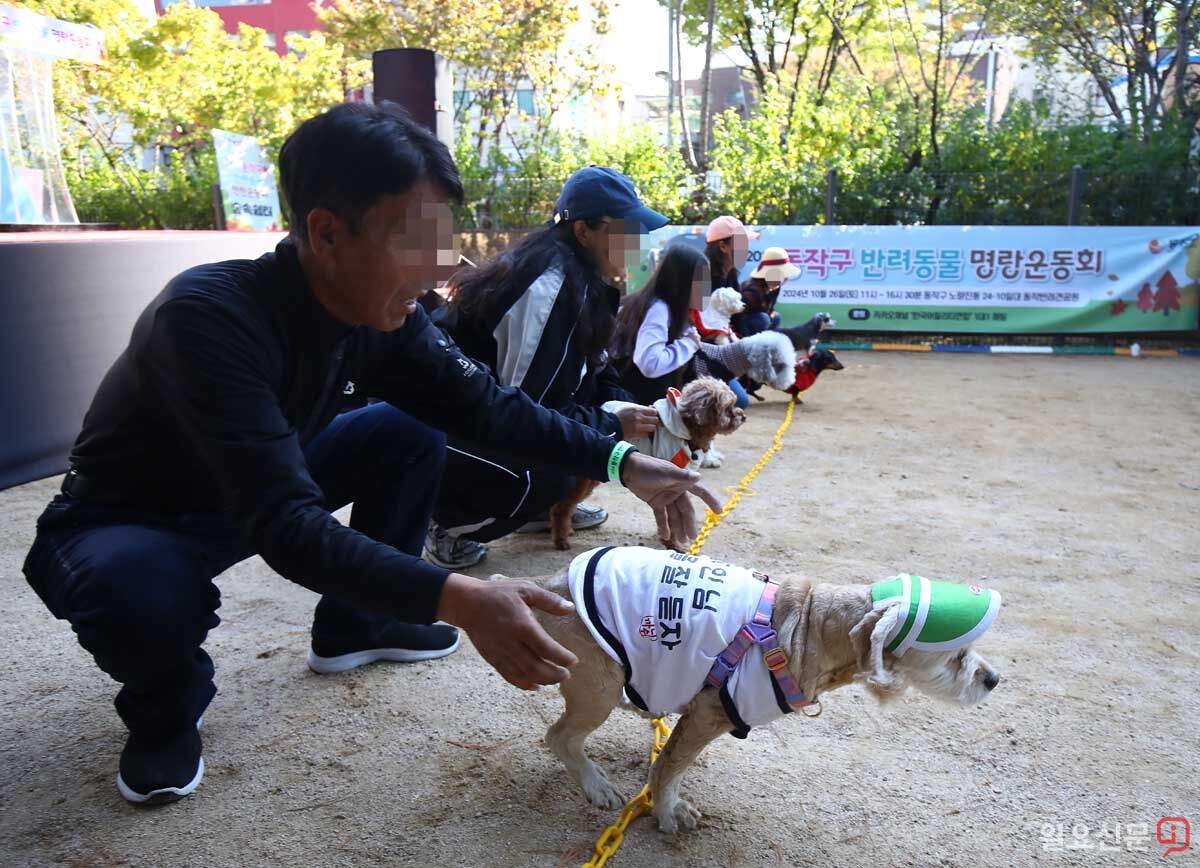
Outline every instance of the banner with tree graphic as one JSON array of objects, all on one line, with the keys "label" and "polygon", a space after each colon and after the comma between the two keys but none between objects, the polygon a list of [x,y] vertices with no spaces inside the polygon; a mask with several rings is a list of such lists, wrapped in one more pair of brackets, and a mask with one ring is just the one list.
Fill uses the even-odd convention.
[{"label": "banner with tree graphic", "polygon": [[[785,325],[801,323],[817,312],[830,313],[844,329],[953,333],[1088,333],[1184,331],[1197,329],[1200,310],[1200,227],[1172,227],[766,226],[754,242],[740,278],[749,278],[766,247],[783,247],[800,274],[782,285],[777,307]],[[685,243],[704,248],[703,227],[674,227],[661,229],[650,236],[651,260],[668,244]],[[635,282],[643,283],[653,263],[648,261],[635,271]]]}]

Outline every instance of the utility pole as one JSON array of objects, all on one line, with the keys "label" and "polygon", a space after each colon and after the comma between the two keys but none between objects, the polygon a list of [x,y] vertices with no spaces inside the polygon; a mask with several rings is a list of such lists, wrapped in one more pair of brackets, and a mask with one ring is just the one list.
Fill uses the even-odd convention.
[{"label": "utility pole", "polygon": [[668,4],[668,50],[667,83],[668,92],[666,117],[667,121],[667,148],[669,154],[675,149],[673,145],[672,118],[674,99],[675,65],[675,45],[674,41],[675,27],[675,0],[671,0]]}]

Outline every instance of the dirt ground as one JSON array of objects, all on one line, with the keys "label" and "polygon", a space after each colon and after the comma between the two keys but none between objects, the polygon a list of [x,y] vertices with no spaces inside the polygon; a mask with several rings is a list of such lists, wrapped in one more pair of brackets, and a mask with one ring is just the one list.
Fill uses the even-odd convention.
[{"label": "dirt ground", "polygon": [[[978,647],[1005,675],[989,703],[965,710],[911,695],[884,709],[855,687],[828,695],[820,718],[790,717],[741,741],[724,738],[708,749],[684,786],[705,817],[699,830],[668,839],[648,819],[635,822],[612,866],[967,866],[1197,864],[1200,845],[1164,860],[1154,832],[1159,817],[1186,816],[1200,837],[1198,640],[1200,473],[1200,366],[1187,359],[922,355],[846,352],[844,371],[825,374],[799,409],[784,448],[754,484],[757,492],[713,533],[706,553],[776,574],[799,572],[833,583],[871,582],[901,571],[988,584],[1004,593],[1004,609]],[[589,807],[539,740],[560,705],[554,690],[527,695],[505,685],[468,646],[443,661],[406,666],[378,665],[341,676],[315,677],[303,664],[314,595],[281,579],[254,558],[223,575],[223,624],[209,639],[221,689],[204,722],[207,775],[194,797],[159,809],[136,809],[122,802],[113,784],[123,731],[110,703],[115,688],[26,586],[19,570],[37,515],[59,480],[48,480],[0,493],[0,574],[4,659],[0,681],[0,864],[7,866],[231,866],[578,866],[613,814]],[[643,782],[651,728],[642,718],[619,712],[593,737],[592,752],[629,795]],[[722,446],[727,464],[707,477],[718,488],[735,483],[768,445],[786,407],[777,399],[752,407],[748,424]],[[596,499],[613,512],[607,526],[577,536],[576,545],[652,543],[652,517],[630,495],[606,485]],[[519,536],[496,544],[479,574],[548,574],[568,563],[544,536]],[[1044,850],[1042,826],[1087,826],[1087,850]],[[1128,824],[1147,824],[1147,838],[1127,838]]]}]

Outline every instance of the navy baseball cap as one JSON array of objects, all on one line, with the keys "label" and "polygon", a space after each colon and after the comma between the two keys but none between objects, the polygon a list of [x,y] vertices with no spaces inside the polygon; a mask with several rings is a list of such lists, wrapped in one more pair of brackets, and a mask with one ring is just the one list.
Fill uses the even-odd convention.
[{"label": "navy baseball cap", "polygon": [[634,185],[626,176],[610,168],[590,166],[574,172],[565,183],[556,202],[552,225],[567,220],[595,218],[605,216],[619,219],[638,220],[644,233],[669,224],[668,218],[644,205],[641,201]]}]

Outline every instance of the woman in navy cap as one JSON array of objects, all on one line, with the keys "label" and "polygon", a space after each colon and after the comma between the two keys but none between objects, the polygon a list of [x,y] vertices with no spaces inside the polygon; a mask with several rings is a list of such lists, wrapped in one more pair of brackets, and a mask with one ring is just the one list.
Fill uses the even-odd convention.
[{"label": "woman in navy cap", "polygon": [[[518,387],[539,403],[618,439],[642,437],[657,425],[657,415],[648,407],[631,408],[615,416],[599,408],[607,400],[631,401],[608,362],[606,348],[611,338],[627,267],[638,255],[641,235],[666,224],[669,219],[643,205],[632,182],[614,169],[592,166],[574,172],[561,190],[550,223],[486,266],[456,274],[450,303],[433,317],[467,355],[489,367],[502,385]],[[457,570],[478,563],[487,555],[485,543],[517,530],[548,529],[547,510],[564,495],[571,480],[562,474],[471,443],[451,440],[444,480],[425,548],[429,561]],[[597,526],[608,518],[605,510],[581,505],[574,516],[575,529]]]}]

